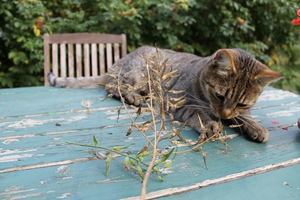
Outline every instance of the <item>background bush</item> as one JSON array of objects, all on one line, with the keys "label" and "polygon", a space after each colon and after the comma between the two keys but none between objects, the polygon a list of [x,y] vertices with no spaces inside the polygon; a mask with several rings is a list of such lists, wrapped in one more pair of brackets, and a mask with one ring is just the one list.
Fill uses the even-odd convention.
[{"label": "background bush", "polygon": [[[300,28],[290,22],[297,17],[296,13],[299,8],[297,5],[300,1],[280,0],[203,0],[199,1],[193,0],[65,0],[58,1],[28,0],[1,0],[0,15],[0,31],[0,88],[43,85],[43,33],[53,34],[62,33],[84,32],[107,33],[118,34],[123,33],[127,34],[128,51],[130,52],[142,45],[156,45],[161,48],[167,48],[175,50],[188,52],[203,56],[208,56],[220,48],[242,48],[247,50],[264,63],[274,67],[287,76],[294,66],[280,67],[288,64],[279,60],[278,54],[282,55],[280,59],[297,62],[298,57],[292,58],[297,51]],[[297,82],[292,75],[291,80],[287,79],[288,82],[280,82],[274,86],[282,87],[293,82]],[[297,87],[288,88],[294,90],[300,89],[298,83]]]}]

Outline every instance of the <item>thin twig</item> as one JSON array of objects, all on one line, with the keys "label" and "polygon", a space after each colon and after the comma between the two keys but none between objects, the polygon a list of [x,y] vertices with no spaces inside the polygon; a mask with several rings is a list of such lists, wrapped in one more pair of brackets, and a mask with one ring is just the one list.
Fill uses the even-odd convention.
[{"label": "thin twig", "polygon": [[157,138],[156,127],[155,118],[155,114],[153,108],[153,101],[151,87],[150,79],[150,75],[149,71],[148,62],[147,64],[148,82],[149,86],[150,100],[151,112],[154,124],[155,142],[153,148],[153,153],[152,157],[151,162],[144,177],[141,194],[140,199],[143,200],[144,200],[146,194],[147,184],[150,174],[155,163],[155,162],[157,155],[157,143],[158,145]]},{"label": "thin twig", "polygon": [[[206,140],[200,143],[192,148],[188,150],[178,152],[174,152],[171,154],[174,154],[185,153],[193,150],[203,144],[207,142],[213,138],[218,134],[220,134],[218,133],[222,130],[223,126],[216,132],[216,133]],[[165,155],[167,155],[167,153],[160,153],[162,154],[158,154],[158,156]]]},{"label": "thin twig", "polygon": [[121,68],[119,72],[118,79],[118,91],[121,98],[121,100],[127,113],[135,127],[140,131],[150,144],[154,147],[154,145],[152,143],[144,133],[139,127],[133,119],[130,114],[123,99],[122,94],[120,90],[120,78],[119,78],[121,73],[122,67]]}]

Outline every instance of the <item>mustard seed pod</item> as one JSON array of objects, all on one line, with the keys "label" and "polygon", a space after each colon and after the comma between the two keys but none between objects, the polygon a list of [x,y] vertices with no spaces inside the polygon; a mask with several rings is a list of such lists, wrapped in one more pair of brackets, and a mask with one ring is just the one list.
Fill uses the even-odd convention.
[{"label": "mustard seed pod", "polygon": [[134,160],[130,159],[128,160],[130,160],[130,164],[133,166],[136,166],[136,162]]}]

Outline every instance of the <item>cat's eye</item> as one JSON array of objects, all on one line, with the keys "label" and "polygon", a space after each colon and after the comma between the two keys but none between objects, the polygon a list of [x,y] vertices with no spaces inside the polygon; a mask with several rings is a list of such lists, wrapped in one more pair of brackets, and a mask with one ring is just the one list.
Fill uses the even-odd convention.
[{"label": "cat's eye", "polygon": [[247,104],[238,103],[237,106],[237,107],[244,108],[242,107],[247,107]]},{"label": "cat's eye", "polygon": [[225,100],[225,97],[217,93],[216,94],[217,97],[223,104]]}]

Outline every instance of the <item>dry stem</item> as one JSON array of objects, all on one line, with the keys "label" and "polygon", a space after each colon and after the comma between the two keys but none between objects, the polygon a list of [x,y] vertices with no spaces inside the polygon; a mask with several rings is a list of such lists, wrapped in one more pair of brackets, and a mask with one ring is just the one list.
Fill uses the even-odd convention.
[{"label": "dry stem", "polygon": [[122,102],[126,111],[135,127],[140,131],[150,144],[154,147],[154,145],[152,143],[140,128],[133,119],[130,114],[127,108],[126,107],[126,103],[125,105],[124,98],[123,99],[122,94],[120,90],[120,75],[122,68],[122,66],[119,72],[118,79],[118,91]]},{"label": "dry stem", "polygon": [[[152,170],[153,166],[154,166],[157,155],[157,146],[159,139],[157,140],[156,124],[155,121],[155,114],[153,108],[153,101],[151,87],[150,79],[150,75],[149,71],[148,62],[147,64],[148,82],[149,86],[150,100],[150,105],[152,109],[151,110],[152,117],[154,124],[155,141],[154,144],[153,149],[153,153],[152,157],[151,162],[144,177],[141,194],[140,199],[142,200],[144,199],[146,194],[146,190],[148,179]],[[162,129],[160,129],[159,136],[160,138],[160,134]]]}]

